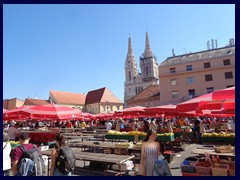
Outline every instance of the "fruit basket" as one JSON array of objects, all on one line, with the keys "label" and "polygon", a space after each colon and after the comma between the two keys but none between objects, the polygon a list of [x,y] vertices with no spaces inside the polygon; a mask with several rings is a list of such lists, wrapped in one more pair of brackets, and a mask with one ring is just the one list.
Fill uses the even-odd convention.
[{"label": "fruit basket", "polygon": [[194,165],[195,167],[196,173],[198,174],[207,175],[211,175],[211,170],[210,166],[211,168],[211,164],[204,162],[198,162]]}]

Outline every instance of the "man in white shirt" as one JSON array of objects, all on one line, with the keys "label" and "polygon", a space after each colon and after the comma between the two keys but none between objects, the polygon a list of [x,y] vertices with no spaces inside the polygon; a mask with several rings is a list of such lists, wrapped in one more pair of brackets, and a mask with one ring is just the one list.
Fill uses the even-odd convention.
[{"label": "man in white shirt", "polygon": [[106,125],[106,130],[108,131],[112,129],[112,124],[109,120]]}]

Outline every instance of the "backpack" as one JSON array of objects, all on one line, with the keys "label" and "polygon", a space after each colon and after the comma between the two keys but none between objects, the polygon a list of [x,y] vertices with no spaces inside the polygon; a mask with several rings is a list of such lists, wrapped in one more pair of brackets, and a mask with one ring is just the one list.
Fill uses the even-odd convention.
[{"label": "backpack", "polygon": [[44,159],[43,159],[41,154],[36,146],[34,144],[34,148],[29,150],[26,150],[24,146],[20,145],[22,146],[18,146],[22,149],[23,153],[23,157],[20,162],[18,168],[19,173],[23,176],[43,176],[45,173],[45,168]]},{"label": "backpack", "polygon": [[56,165],[59,171],[65,174],[66,174],[73,171],[75,167],[75,158],[74,153],[70,147],[66,146],[62,147],[60,147],[59,150],[58,156],[56,161]]}]

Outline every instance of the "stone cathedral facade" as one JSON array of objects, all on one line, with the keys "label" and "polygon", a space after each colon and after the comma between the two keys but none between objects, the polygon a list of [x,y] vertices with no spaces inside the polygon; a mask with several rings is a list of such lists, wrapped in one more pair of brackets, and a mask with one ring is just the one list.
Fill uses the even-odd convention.
[{"label": "stone cathedral facade", "polygon": [[158,64],[156,56],[153,54],[150,45],[149,39],[148,32],[146,32],[146,37],[145,48],[144,52],[140,58],[139,57],[140,64],[140,68],[141,72],[138,71],[137,66],[136,60],[134,56],[133,50],[132,48],[131,37],[129,37],[128,42],[128,50],[126,59],[125,64],[125,72],[124,93],[124,108],[129,107],[126,103],[126,101],[132,98],[137,95],[141,92],[147,87],[153,84],[158,84],[159,79],[158,74]]}]

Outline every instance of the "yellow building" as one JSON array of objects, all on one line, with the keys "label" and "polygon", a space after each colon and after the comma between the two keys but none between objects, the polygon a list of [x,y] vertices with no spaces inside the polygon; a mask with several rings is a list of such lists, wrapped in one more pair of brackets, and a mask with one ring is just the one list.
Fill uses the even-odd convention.
[{"label": "yellow building", "polygon": [[234,43],[230,43],[227,47],[211,49],[204,51],[176,56],[170,57],[168,58],[159,65],[159,77],[161,90],[160,93],[160,105],[171,104],[176,104],[190,99],[216,90],[225,88],[230,87],[235,85],[235,47]]}]

